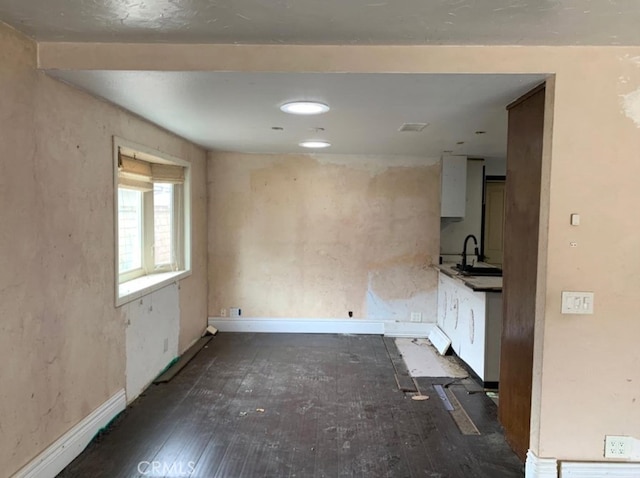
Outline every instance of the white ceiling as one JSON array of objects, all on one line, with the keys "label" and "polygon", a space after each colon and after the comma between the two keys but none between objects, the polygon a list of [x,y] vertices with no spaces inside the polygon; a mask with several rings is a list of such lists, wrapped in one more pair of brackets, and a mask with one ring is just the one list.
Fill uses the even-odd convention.
[{"label": "white ceiling", "polygon": [[[436,154],[451,150],[455,153],[499,158],[505,155],[506,133],[506,104],[543,80],[539,75],[290,74],[185,72],[53,71],[48,73],[115,103],[209,149],[255,152],[299,152],[298,142],[305,139],[328,139],[333,145],[327,153]],[[40,41],[109,42],[348,44],[451,44],[640,45],[640,0],[394,0],[0,0],[0,19]],[[279,112],[278,105],[292,99],[317,99],[330,103],[332,111],[319,117],[292,117]],[[421,133],[401,133],[396,130],[405,122],[426,122],[431,124]],[[282,132],[270,129],[275,126],[285,128]],[[488,134],[475,135],[479,129]]]},{"label": "white ceiling", "polygon": [[[544,80],[542,75],[461,75],[309,73],[145,72],[100,71],[50,71],[52,75],[102,97],[211,150],[288,153],[306,151],[297,144],[306,139],[325,139],[332,143],[332,147],[322,152],[349,154],[440,155],[447,149],[454,153],[488,157],[504,157],[506,150],[506,105]],[[331,105],[331,112],[316,116],[295,116],[282,113],[278,107],[289,100],[318,100]],[[404,122],[430,123],[428,127],[418,133],[397,131]],[[482,136],[475,131],[487,131]],[[282,126],[282,131],[271,129]]]},{"label": "white ceiling", "polygon": [[640,44],[640,0],[400,0],[81,0],[0,0],[0,19],[39,40],[60,41],[211,43],[360,44],[444,44],[595,45]]}]

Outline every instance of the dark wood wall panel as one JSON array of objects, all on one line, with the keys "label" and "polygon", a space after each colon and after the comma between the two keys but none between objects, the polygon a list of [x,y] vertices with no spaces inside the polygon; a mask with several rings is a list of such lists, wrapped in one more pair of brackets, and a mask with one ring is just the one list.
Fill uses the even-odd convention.
[{"label": "dark wood wall panel", "polygon": [[537,269],[541,174],[545,94],[544,87],[535,92],[525,95],[521,101],[514,102],[509,108],[505,223],[503,309],[504,313],[501,354],[499,419],[504,427],[507,440],[518,456],[524,461],[529,446],[530,430],[532,377]]}]

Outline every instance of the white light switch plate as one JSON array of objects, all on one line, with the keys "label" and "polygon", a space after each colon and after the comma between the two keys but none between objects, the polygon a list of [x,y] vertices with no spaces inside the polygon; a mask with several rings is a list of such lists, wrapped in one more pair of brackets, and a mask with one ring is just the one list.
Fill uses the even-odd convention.
[{"label": "white light switch plate", "polygon": [[561,314],[594,314],[594,292],[585,292],[563,291],[562,294],[562,307]]}]

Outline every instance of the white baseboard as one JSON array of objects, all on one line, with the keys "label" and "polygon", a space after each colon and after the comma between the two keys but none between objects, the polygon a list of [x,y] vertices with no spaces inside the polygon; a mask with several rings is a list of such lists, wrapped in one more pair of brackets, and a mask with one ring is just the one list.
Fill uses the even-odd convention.
[{"label": "white baseboard", "polygon": [[427,338],[435,325],[435,323],[414,322],[406,322],[384,321],[385,328],[384,333],[385,336],[401,338]]},{"label": "white baseboard", "polygon": [[533,451],[529,450],[527,454],[525,466],[525,478],[558,478],[558,461],[554,458],[539,458]]},{"label": "white baseboard", "polygon": [[611,478],[636,478],[640,477],[640,463],[636,462],[632,463],[625,463],[613,462],[609,463],[567,462],[561,462],[560,466],[562,478],[600,478],[604,477]]},{"label": "white baseboard", "polygon": [[103,428],[116,416],[126,408],[126,391],[122,389],[105,402],[46,449],[28,464],[16,473],[12,478],[53,478],[57,475],[83,451],[99,431]]},{"label": "white baseboard", "polygon": [[444,356],[451,345],[451,340],[442,330],[439,326],[435,325],[429,334],[428,338],[429,340],[440,354]]},{"label": "white baseboard", "polygon": [[214,326],[221,332],[285,333],[309,333],[362,334],[385,335],[395,337],[415,337],[420,338],[427,337],[434,324],[429,323],[400,322],[379,320],[355,319],[283,318],[233,318],[209,317],[208,324]]},{"label": "white baseboard", "polygon": [[360,334],[384,334],[384,323],[380,321],[353,319],[317,319],[313,318],[303,319],[275,318],[228,318],[210,317],[208,323],[214,326],[221,332],[245,332],[268,333],[337,333]]},{"label": "white baseboard", "polygon": [[525,469],[525,478],[568,478],[636,478],[640,477],[640,462],[582,462],[560,461],[553,458],[539,458],[530,449],[527,454]]}]

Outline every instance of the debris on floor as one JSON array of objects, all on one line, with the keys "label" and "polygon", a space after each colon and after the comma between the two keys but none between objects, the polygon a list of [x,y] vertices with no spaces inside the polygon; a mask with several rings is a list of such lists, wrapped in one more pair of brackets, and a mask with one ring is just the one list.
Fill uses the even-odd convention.
[{"label": "debris on floor", "polygon": [[218,333],[218,329],[213,326],[210,325],[205,329],[205,334],[204,332],[203,336],[210,335],[215,335]]},{"label": "debris on floor", "polygon": [[413,377],[447,377],[458,378],[467,377],[468,373],[457,363],[453,357],[439,355],[438,351],[434,348],[430,341],[426,339],[397,338],[395,341],[397,348],[403,359],[412,378]]},{"label": "debris on floor", "polygon": [[424,401],[429,399],[429,396],[420,394],[419,394],[411,397],[412,400],[417,401]]}]

